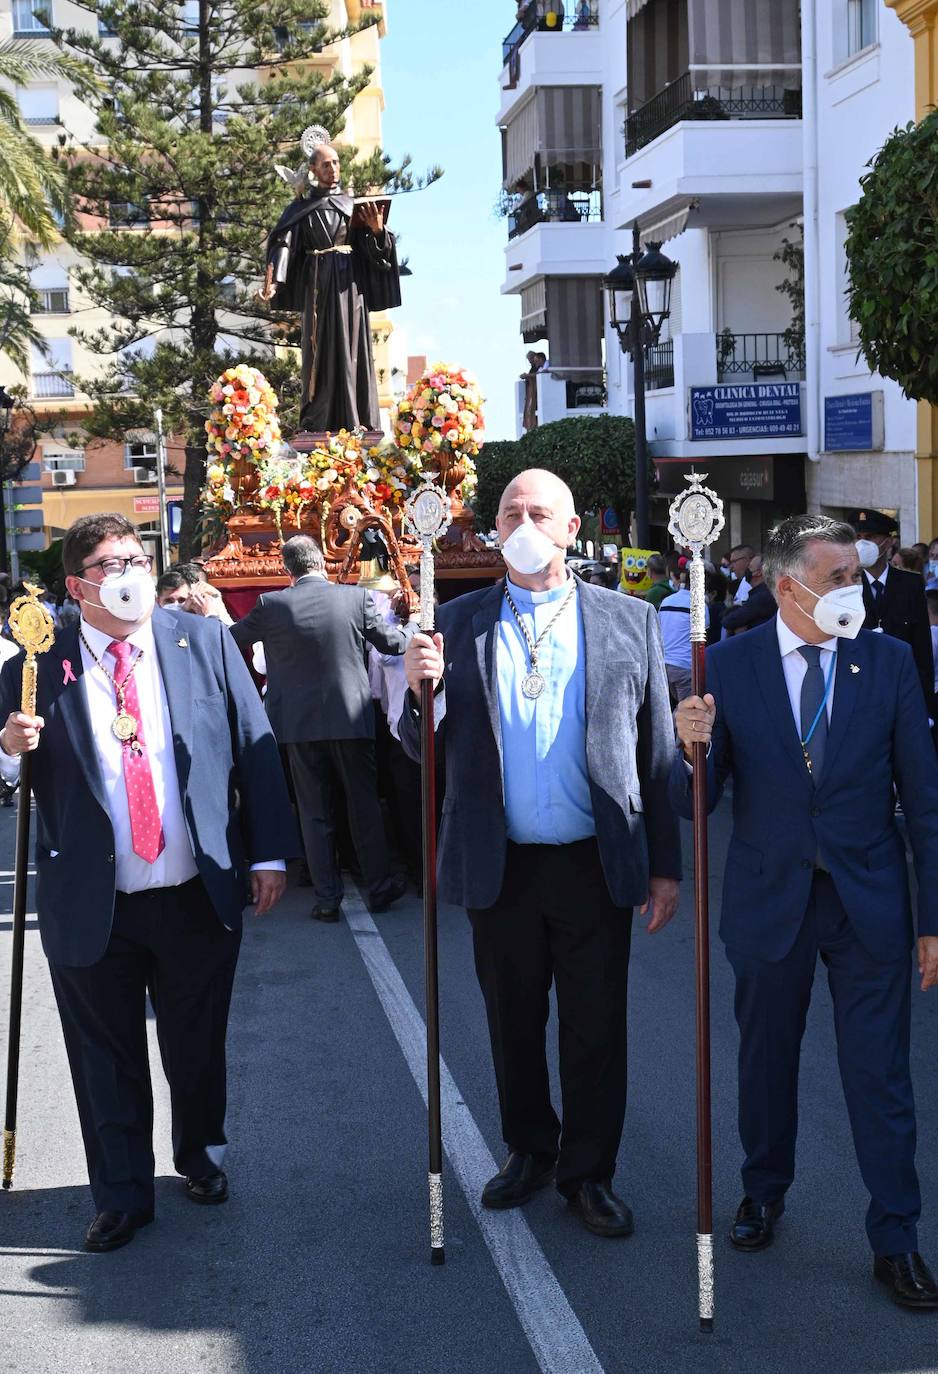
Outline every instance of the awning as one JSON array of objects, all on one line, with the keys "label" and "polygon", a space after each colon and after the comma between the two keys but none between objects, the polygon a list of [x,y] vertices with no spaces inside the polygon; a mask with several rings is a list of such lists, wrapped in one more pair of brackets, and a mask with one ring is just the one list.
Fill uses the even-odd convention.
[{"label": "awning", "polygon": [[685,229],[692,211],[696,208],[698,203],[696,199],[689,201],[684,207],[677,211],[673,211],[667,216],[640,228],[640,241],[643,248],[647,247],[649,243],[661,244],[681,234]]},{"label": "awning", "polygon": [[521,332],[526,342],[533,342],[545,336],[547,323],[547,296],[545,279],[542,278],[532,284],[522,288],[521,299],[522,303]]},{"label": "awning", "polygon": [[633,19],[648,2],[648,0],[627,0],[627,19]]},{"label": "awning", "polygon": [[547,332],[551,372],[556,376],[568,369],[571,380],[584,379],[581,374],[602,369],[602,343],[604,332],[604,304],[601,277],[550,277],[547,281]]},{"label": "awning", "polygon": [[528,178],[535,190],[532,174],[538,158],[544,167],[582,163],[600,169],[602,154],[602,123],[601,88],[593,86],[538,87],[532,99],[522,106],[505,127],[505,188],[514,191],[522,178]]},{"label": "awning", "polygon": [[688,0],[689,64],[695,89],[700,90],[716,86],[732,89],[743,87],[800,87],[801,41],[799,0]]}]

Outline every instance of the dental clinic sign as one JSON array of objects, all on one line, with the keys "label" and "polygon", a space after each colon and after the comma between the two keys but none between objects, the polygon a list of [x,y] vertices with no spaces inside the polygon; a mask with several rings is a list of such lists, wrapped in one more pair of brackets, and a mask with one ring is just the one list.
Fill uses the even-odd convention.
[{"label": "dental clinic sign", "polygon": [[736,439],[803,435],[801,388],[798,382],[754,382],[741,384],[690,388],[690,436],[692,440]]}]

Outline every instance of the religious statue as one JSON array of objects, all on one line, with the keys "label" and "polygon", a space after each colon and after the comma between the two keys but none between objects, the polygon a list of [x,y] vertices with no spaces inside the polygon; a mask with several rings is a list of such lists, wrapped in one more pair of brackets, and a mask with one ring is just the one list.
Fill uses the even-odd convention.
[{"label": "religious statue", "polygon": [[326,130],[315,127],[305,131],[300,144],[309,161],[308,174],[288,176],[297,190],[296,198],[285,210],[268,238],[266,275],[260,297],[277,309],[302,314],[302,392],[300,429],[319,434],[361,428],[373,432],[381,431],[369,314],[401,304],[399,271],[394,237],[385,226],[386,207],[373,200],[357,201],[341,190],[339,158]]}]

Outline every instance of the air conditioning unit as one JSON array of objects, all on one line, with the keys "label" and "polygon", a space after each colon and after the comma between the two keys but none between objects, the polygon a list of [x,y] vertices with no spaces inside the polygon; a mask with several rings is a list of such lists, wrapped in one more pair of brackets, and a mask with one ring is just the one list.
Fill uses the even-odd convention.
[{"label": "air conditioning unit", "polygon": [[154,469],[144,466],[134,466],[133,471],[135,484],[152,484],[156,482],[156,474]]},{"label": "air conditioning unit", "polygon": [[71,470],[56,470],[51,473],[53,487],[68,487],[76,485],[76,473]]}]

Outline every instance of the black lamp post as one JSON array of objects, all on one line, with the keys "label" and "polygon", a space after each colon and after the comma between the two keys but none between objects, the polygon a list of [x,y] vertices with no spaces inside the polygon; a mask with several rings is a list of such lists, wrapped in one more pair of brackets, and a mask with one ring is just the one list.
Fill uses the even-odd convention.
[{"label": "black lamp post", "polygon": [[663,322],[670,313],[671,289],[678,265],[661,253],[660,244],[652,244],[642,253],[638,223],[633,226],[633,250],[631,255],[618,255],[617,265],[603,281],[608,294],[610,322],[617,332],[622,352],[631,354],[634,372],[635,475],[635,509],[636,539],[640,547],[649,547],[648,462],[645,411],[645,349],[658,341]]},{"label": "black lamp post", "polygon": [[0,571],[6,572],[8,567],[6,515],[6,437],[10,425],[14,403],[14,398],[10,396],[2,385],[0,385]]}]

